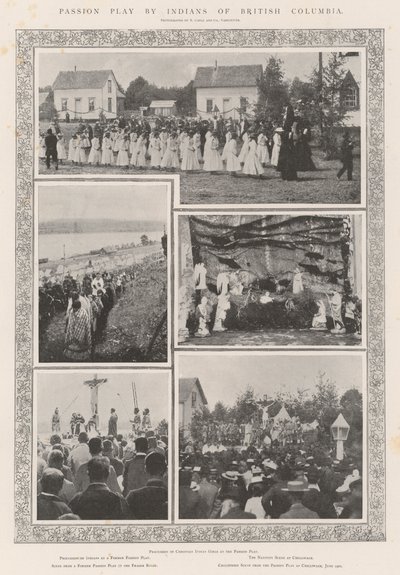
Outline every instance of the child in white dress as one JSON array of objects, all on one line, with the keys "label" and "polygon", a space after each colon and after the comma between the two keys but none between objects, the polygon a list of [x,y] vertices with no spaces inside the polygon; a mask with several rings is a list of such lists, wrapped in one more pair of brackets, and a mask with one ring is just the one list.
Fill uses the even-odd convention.
[{"label": "child in white dress", "polygon": [[129,134],[125,134],[123,138],[120,142],[118,155],[117,158],[117,165],[126,168],[129,166],[129,158],[128,153],[130,142]]},{"label": "child in white dress", "polygon": [[194,142],[193,133],[191,132],[185,140],[185,146],[183,150],[181,169],[183,171],[194,171],[200,169],[200,165],[197,158],[196,148]]},{"label": "child in white dress", "polygon": [[273,147],[271,157],[271,165],[277,167],[278,165],[280,151],[282,140],[281,136],[283,132],[283,128],[277,128],[274,133],[273,138]]},{"label": "child in white dress", "polygon": [[261,177],[264,171],[260,161],[257,154],[257,146],[256,137],[253,133],[249,138],[248,150],[245,162],[243,168],[243,173],[248,175]]},{"label": "child in white dress", "polygon": [[101,161],[101,156],[100,141],[98,137],[97,136],[92,138],[92,146],[89,155],[88,159],[88,163],[92,165],[99,165]]},{"label": "child in white dress", "polygon": [[262,132],[261,132],[258,137],[257,142],[257,154],[261,164],[264,168],[270,160],[268,149],[268,145],[267,147],[268,141],[266,135]]},{"label": "child in white dress", "polygon": [[161,163],[161,169],[174,170],[179,168],[179,162],[178,149],[177,134],[173,132],[169,137],[167,141],[167,146],[165,154],[163,156]]},{"label": "child in white dress", "polygon": [[244,165],[249,149],[249,136],[247,132],[245,132],[242,136],[242,147],[238,158],[240,163]]},{"label": "child in white dress", "polygon": [[77,144],[77,136],[75,133],[71,138],[69,142],[68,161],[75,163],[76,150]]},{"label": "child in white dress", "polygon": [[114,158],[112,149],[113,145],[112,138],[111,140],[110,132],[106,132],[102,142],[102,152],[101,163],[104,165],[109,166],[113,165]]},{"label": "child in white dress", "polygon": [[226,154],[226,169],[231,175],[235,175],[241,171],[241,165],[237,156],[237,137],[236,133],[233,133],[227,145]]},{"label": "child in white dress", "polygon": [[162,144],[158,132],[154,132],[154,133],[151,144],[151,155],[150,164],[152,168],[158,169],[160,168],[161,160],[161,156]]},{"label": "child in white dress", "polygon": [[65,141],[63,136],[60,132],[57,137],[58,138],[57,145],[57,154],[58,160],[61,164],[63,162],[62,161],[67,159],[67,156],[65,146]]},{"label": "child in white dress", "polygon": [[204,170],[211,173],[215,173],[219,171],[222,171],[223,167],[222,161],[221,157],[219,153],[219,143],[216,132],[214,132],[211,139],[210,145],[210,149],[204,164]]}]

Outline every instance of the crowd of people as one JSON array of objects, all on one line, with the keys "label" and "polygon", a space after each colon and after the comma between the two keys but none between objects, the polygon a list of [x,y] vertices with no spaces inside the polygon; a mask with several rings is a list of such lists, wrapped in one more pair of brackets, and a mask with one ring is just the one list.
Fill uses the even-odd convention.
[{"label": "crowd of people", "polygon": [[37,520],[117,520],[121,519],[144,520],[161,520],[168,519],[168,480],[167,476],[168,448],[168,437],[143,428],[139,430],[139,435],[130,434],[125,438],[117,432],[115,410],[112,410],[109,422],[109,434],[104,437],[91,428],[89,433],[83,430],[76,436],[76,426],[73,435],[52,433],[48,446],[38,439],[37,452]]},{"label": "crowd of people", "polygon": [[225,446],[219,443],[203,445],[186,441],[181,444],[179,479],[179,518],[184,519],[216,520],[295,519],[358,519],[362,517],[362,479],[360,473],[361,462],[348,457],[340,461],[334,459],[331,453],[311,444],[290,443],[285,445],[277,441],[268,446],[257,447],[253,444],[241,446]]},{"label": "crowd of people", "polygon": [[[289,104],[283,108],[281,125],[272,121],[243,115],[237,120],[220,116],[212,119],[163,117],[119,118],[108,122],[103,116],[92,126],[89,121],[78,123],[72,136],[67,142],[57,121],[52,122],[46,132],[40,132],[40,157],[49,169],[52,160],[57,170],[59,162],[80,165],[129,168],[140,170],[149,169],[172,171],[179,170],[186,173],[203,171],[213,174],[226,172],[233,176],[240,175],[261,178],[265,176],[265,168],[269,165],[280,173],[282,180],[297,180],[297,173],[316,170],[310,145],[311,127],[300,110]],[[343,172],[338,172],[338,179],[347,169],[348,179],[352,179],[352,142],[347,132],[342,146]]]},{"label": "crowd of people", "polygon": [[53,280],[45,278],[39,288],[39,322],[43,326],[54,311],[54,302],[57,302],[59,310],[65,311],[66,317],[64,352],[64,360],[75,361],[86,361],[92,358],[96,342],[100,342],[107,324],[108,315],[118,299],[129,287],[134,277],[132,273],[125,270],[118,274],[105,271],[102,273],[93,271],[85,273],[80,283],[67,272],[62,282],[57,277]]}]

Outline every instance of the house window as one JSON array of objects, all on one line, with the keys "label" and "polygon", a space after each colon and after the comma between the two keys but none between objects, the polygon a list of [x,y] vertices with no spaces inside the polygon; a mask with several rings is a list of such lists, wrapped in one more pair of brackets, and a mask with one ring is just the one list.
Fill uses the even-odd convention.
[{"label": "house window", "polygon": [[108,93],[112,93],[112,81],[110,80],[108,80]]},{"label": "house window", "polygon": [[213,100],[211,99],[207,99],[206,102],[206,112],[208,113],[212,113],[213,109]]},{"label": "house window", "polygon": [[108,98],[108,112],[112,112],[112,98]]},{"label": "house window", "polygon": [[89,112],[93,112],[95,109],[95,98],[93,97],[91,97],[87,100],[89,100],[88,110]]},{"label": "house window", "polygon": [[194,392],[192,392],[192,408],[195,408],[197,404],[197,394],[194,390]]},{"label": "house window", "polygon": [[247,110],[248,103],[248,99],[245,97],[240,97],[240,108],[242,112],[246,112]]},{"label": "house window", "polygon": [[67,111],[68,109],[68,99],[66,98],[62,98],[61,101],[61,110],[63,111]]},{"label": "house window", "polygon": [[358,109],[359,105],[359,94],[357,88],[353,86],[348,86],[343,89],[342,94],[342,104],[346,109],[351,110]]}]

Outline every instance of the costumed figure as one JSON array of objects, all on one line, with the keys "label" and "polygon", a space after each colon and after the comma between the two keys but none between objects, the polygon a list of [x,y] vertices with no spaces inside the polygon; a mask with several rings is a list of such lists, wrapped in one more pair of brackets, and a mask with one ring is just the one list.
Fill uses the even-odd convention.
[{"label": "costumed figure", "polygon": [[54,413],[52,417],[52,422],[51,426],[52,430],[52,433],[59,433],[60,431],[60,417],[58,407],[56,407]]},{"label": "costumed figure", "polygon": [[221,332],[226,331],[224,324],[226,318],[227,312],[230,308],[230,298],[229,294],[225,294],[221,293],[218,297],[218,302],[216,311],[215,322],[213,328],[213,332]]},{"label": "costumed figure", "polygon": [[316,303],[318,307],[318,309],[317,313],[313,315],[312,325],[311,329],[318,331],[326,331],[327,327],[326,322],[327,322],[326,315],[326,309],[324,304],[322,300],[318,300]]},{"label": "costumed figure", "polygon": [[150,411],[149,410],[147,407],[143,412],[142,423],[142,429],[145,431],[147,431],[151,429]]},{"label": "costumed figure", "polygon": [[194,273],[195,290],[200,290],[207,289],[206,278],[207,273],[207,269],[205,267],[203,262],[202,262],[195,264]]},{"label": "costumed figure", "polygon": [[303,292],[304,290],[301,271],[297,266],[296,268],[293,277],[293,294],[297,294]]},{"label": "costumed figure", "polygon": [[334,327],[331,331],[331,333],[338,334],[342,334],[346,332],[342,316],[342,298],[340,294],[334,290],[331,290],[328,295],[328,299],[330,306]]},{"label": "costumed figure", "polygon": [[209,328],[208,330],[207,323],[209,318],[208,309],[208,301],[206,297],[202,297],[200,304],[196,308],[196,318],[198,322],[198,328],[195,334],[196,337],[206,337],[210,335]]}]

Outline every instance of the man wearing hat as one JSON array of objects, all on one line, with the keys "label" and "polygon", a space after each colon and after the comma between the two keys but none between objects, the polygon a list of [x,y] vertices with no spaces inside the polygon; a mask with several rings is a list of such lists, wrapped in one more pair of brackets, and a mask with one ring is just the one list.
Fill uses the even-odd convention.
[{"label": "man wearing hat", "polygon": [[185,467],[179,471],[179,519],[195,519],[199,517],[200,496],[198,491],[191,490],[192,474],[192,469]]},{"label": "man wearing hat", "polygon": [[139,489],[145,486],[149,478],[145,469],[145,459],[148,449],[148,440],[144,437],[139,437],[134,440],[136,452],[134,457],[126,461],[123,479],[123,493],[125,497],[130,491]]},{"label": "man wearing hat", "polygon": [[318,514],[304,506],[302,501],[304,494],[309,491],[308,484],[304,479],[298,479],[287,482],[287,487],[282,489],[282,491],[290,495],[292,503],[290,509],[279,517],[282,519],[319,519]]},{"label": "man wearing hat", "polygon": [[207,519],[210,517],[218,492],[218,488],[216,484],[209,481],[209,472],[207,467],[203,466],[199,470],[200,479],[198,492],[200,499],[198,507],[198,518]]},{"label": "man wearing hat", "polygon": [[168,519],[168,490],[164,483],[163,478],[167,468],[165,457],[161,454],[157,452],[151,452],[145,458],[145,471],[149,479],[144,487],[130,491],[126,498],[129,508],[129,518],[140,520],[157,520]]},{"label": "man wearing hat", "polygon": [[220,518],[225,520],[248,519],[256,519],[256,515],[252,513],[245,512],[240,506],[241,495],[239,487],[235,485],[232,485],[221,495],[222,499]]}]

